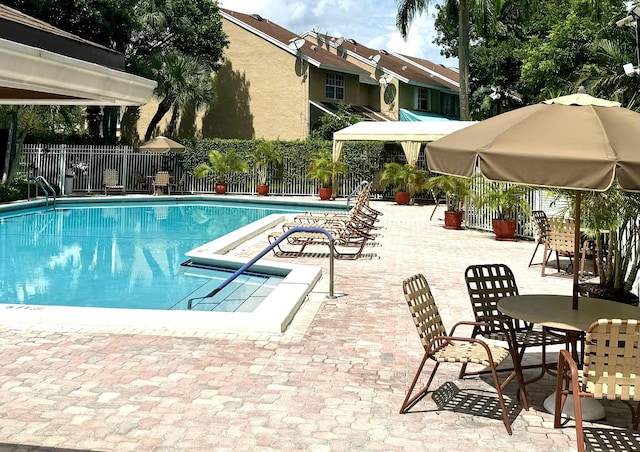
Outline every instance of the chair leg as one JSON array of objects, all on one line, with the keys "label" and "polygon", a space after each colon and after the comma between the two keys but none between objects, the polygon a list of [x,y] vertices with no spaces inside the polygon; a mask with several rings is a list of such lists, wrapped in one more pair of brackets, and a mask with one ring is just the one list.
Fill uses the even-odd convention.
[{"label": "chair leg", "polygon": [[537,241],[536,246],[532,255],[530,261],[528,265],[528,267],[531,267],[533,260],[536,254],[538,248],[540,244],[540,242],[538,242]]},{"label": "chair leg", "polygon": [[541,272],[541,276],[544,277],[546,276],[545,271],[546,266],[547,262],[548,251],[550,251],[550,250],[547,244],[545,244],[543,255],[543,259]]},{"label": "chair leg", "polygon": [[577,441],[577,448],[578,452],[585,452],[581,404],[580,388],[578,380],[577,369],[575,362],[571,360],[570,355],[566,350],[561,350],[558,360],[558,374],[556,382],[556,394],[554,414],[554,428],[559,428],[561,425],[562,411],[569,395],[573,395],[574,411],[574,417]]},{"label": "chair leg", "polygon": [[[491,365],[492,374],[497,393],[498,393],[499,401],[503,417],[503,422],[507,431],[509,435],[512,435],[512,430],[509,417],[509,414],[507,410],[502,388],[496,370],[495,365]],[[519,381],[521,376],[518,376]]]},{"label": "chair leg", "polygon": [[435,374],[438,368],[440,363],[436,362],[430,376],[426,386],[422,388],[418,394],[411,398],[411,396],[419,378],[425,365],[427,360],[429,359],[429,355],[426,352],[417,371],[400,410],[400,414],[406,413],[412,407],[422,398],[427,394],[429,388]]}]

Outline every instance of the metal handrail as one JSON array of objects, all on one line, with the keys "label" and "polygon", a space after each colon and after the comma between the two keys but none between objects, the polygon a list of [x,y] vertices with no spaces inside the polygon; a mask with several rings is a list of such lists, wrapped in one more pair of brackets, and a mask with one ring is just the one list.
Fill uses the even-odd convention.
[{"label": "metal handrail", "polygon": [[[36,185],[41,188],[45,195],[46,200],[46,204],[48,207],[49,200],[49,196],[53,196],[53,202],[54,208],[56,201],[56,193],[52,186],[48,182],[43,176],[30,176],[29,179],[35,181]],[[47,189],[51,190],[51,194]],[[36,195],[37,197],[37,190]],[[46,189],[45,187],[46,184]]]},{"label": "metal handrail", "polygon": [[249,268],[290,235],[297,232],[301,232],[322,233],[326,235],[329,240],[329,246],[330,250],[329,257],[329,297],[334,299],[334,239],[332,234],[326,229],[317,227],[308,227],[300,226],[289,229],[275,241],[268,246],[257,255],[249,261],[241,266],[235,273],[225,280],[222,284],[205,296],[189,299],[187,303],[187,309],[191,311],[194,300],[201,300],[213,297]]},{"label": "metal handrail", "polygon": [[351,200],[362,188],[368,184],[369,184],[369,182],[365,180],[364,180],[360,182],[360,183],[348,196],[346,202],[347,207],[351,206],[350,205]]}]

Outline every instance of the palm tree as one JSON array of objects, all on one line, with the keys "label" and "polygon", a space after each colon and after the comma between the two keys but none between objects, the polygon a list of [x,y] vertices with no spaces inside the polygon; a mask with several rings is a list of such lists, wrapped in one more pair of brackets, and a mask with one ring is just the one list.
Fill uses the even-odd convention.
[{"label": "palm tree", "polygon": [[149,61],[149,68],[153,79],[157,81],[158,85],[154,92],[155,96],[160,100],[157,110],[150,122],[145,134],[145,141],[149,140],[161,119],[173,108],[174,112],[171,120],[173,124],[171,128],[175,129],[178,112],[188,105],[194,106],[196,110],[212,99],[212,84],[209,67],[197,58],[174,51],[154,55]]},{"label": "palm tree", "polygon": [[[514,7],[513,3],[506,0],[444,0],[444,7],[450,17],[458,16],[458,31],[459,35],[458,46],[460,96],[460,120],[470,120],[469,107],[469,53],[471,18],[477,24],[480,31],[489,30],[493,28],[497,22],[497,17],[504,6],[508,4]],[[431,2],[430,0],[398,0],[398,12],[396,18],[396,25],[403,38],[407,37],[409,27],[415,18],[425,11]],[[515,2],[526,8],[531,8],[536,1]]]}]

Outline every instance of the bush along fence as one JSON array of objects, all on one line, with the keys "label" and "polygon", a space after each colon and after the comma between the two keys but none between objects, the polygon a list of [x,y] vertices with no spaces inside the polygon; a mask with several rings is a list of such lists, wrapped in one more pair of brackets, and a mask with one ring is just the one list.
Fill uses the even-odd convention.
[{"label": "bush along fence", "polygon": [[[59,188],[63,195],[99,193],[103,191],[103,170],[115,168],[126,193],[150,193],[150,181],[158,171],[168,171],[173,178],[175,186],[171,194],[215,194],[216,172],[197,180],[193,174],[197,164],[209,162],[208,155],[213,150],[224,152],[234,148],[247,163],[249,171],[243,174],[232,174],[228,180],[228,194],[256,194],[257,174],[249,156],[257,144],[255,140],[206,139],[186,142],[187,151],[183,153],[142,153],[128,146],[63,145],[24,144],[20,171],[26,176],[42,176],[53,186]],[[339,197],[345,197],[364,180],[374,181],[374,194],[378,199],[393,200],[393,193],[389,190],[383,190],[377,182],[385,164],[393,161],[407,163],[400,145],[393,143],[371,142],[346,142],[341,157],[347,168],[346,174],[337,176],[337,192]],[[318,182],[307,177],[307,167],[313,155],[321,148],[331,149],[332,142],[307,140],[303,141],[273,141],[275,148],[282,156],[282,163],[270,163],[267,179],[271,196],[315,196],[318,191]],[[466,226],[491,231],[491,213],[470,211],[465,213]],[[525,237],[534,237],[536,232],[527,219],[518,223],[518,235]],[[543,196],[534,191],[530,199],[533,210],[544,208]],[[430,192],[415,196],[418,202],[432,202]],[[67,177],[73,177],[72,193],[63,193]],[[417,165],[425,170],[424,152],[420,154]]]}]

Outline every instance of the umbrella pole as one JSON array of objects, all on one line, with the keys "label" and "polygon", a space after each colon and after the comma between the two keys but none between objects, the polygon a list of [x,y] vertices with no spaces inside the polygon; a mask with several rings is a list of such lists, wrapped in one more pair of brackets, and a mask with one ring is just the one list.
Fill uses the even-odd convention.
[{"label": "umbrella pole", "polygon": [[574,254],[573,277],[572,309],[578,310],[579,276],[580,242],[581,234],[580,235],[581,223],[581,191],[577,191],[574,209],[575,226],[574,237]]}]

